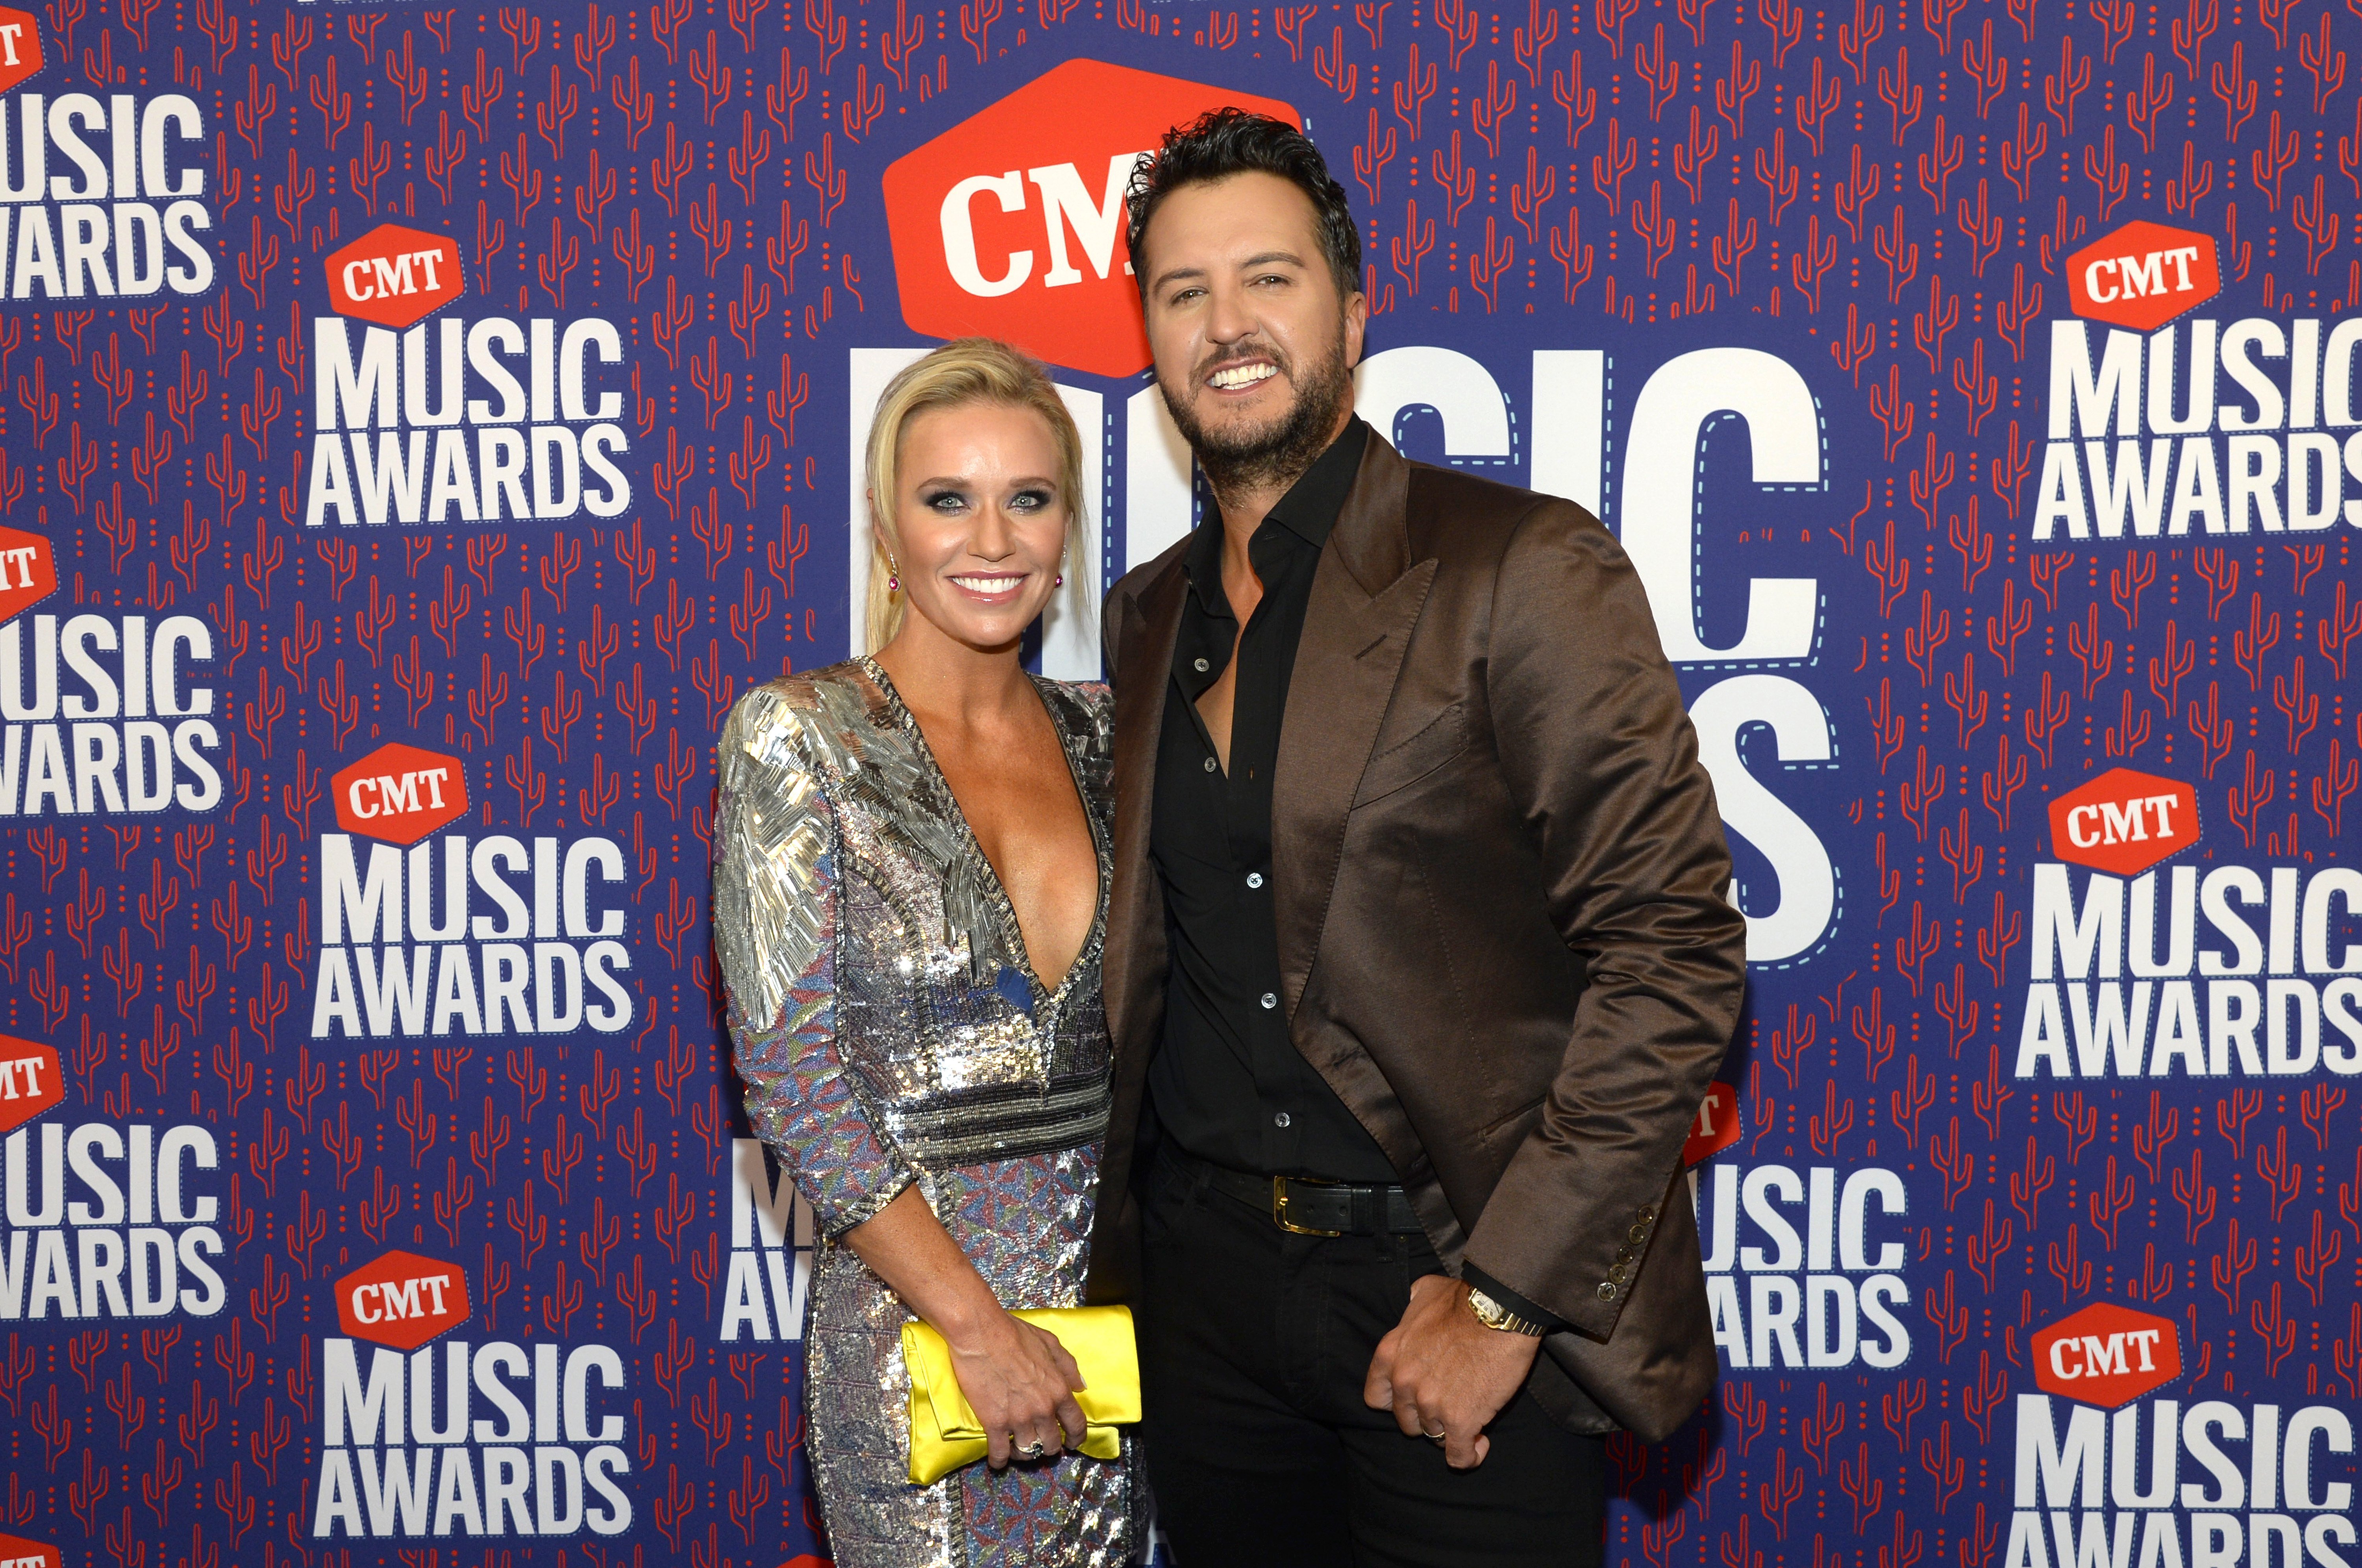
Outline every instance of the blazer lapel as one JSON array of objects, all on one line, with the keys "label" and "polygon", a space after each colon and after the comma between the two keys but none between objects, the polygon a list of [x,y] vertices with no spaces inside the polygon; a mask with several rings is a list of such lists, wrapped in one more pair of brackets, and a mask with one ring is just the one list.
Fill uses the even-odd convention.
[{"label": "blazer lapel", "polygon": [[1102,971],[1109,1021],[1118,1054],[1120,1077],[1144,1064],[1161,1030],[1161,1011],[1153,1003],[1162,988],[1165,959],[1162,897],[1150,859],[1153,782],[1172,662],[1187,586],[1187,576],[1177,551],[1159,576],[1126,604],[1118,635],[1114,767],[1115,797],[1112,876]]},{"label": "blazer lapel", "polygon": [[1434,560],[1410,563],[1407,515],[1409,467],[1386,440],[1373,433],[1354,483],[1318,564],[1290,685],[1274,779],[1273,830],[1278,944],[1285,1001],[1292,1019],[1312,969],[1334,886],[1352,799],[1374,749],[1408,644],[1437,570]]}]

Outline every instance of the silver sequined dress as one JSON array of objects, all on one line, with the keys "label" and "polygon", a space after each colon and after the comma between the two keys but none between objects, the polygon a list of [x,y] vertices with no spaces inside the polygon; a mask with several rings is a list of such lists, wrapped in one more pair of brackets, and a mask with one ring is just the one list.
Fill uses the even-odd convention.
[{"label": "silver sequined dress", "polygon": [[866,659],[779,679],[747,693],[733,709],[720,742],[713,922],[749,1120],[812,1205],[822,1234],[811,1283],[805,1340],[811,1460],[835,1559],[844,1568],[1083,1568],[1131,1560],[1142,1508],[1131,1455],[1110,1463],[1074,1456],[994,1472],[977,1463],[922,1489],[907,1480],[907,1373],[898,1338],[911,1313],[883,1281],[835,1240],[913,1184],[1007,1308],[1077,1305],[1112,1079],[1099,977],[1109,849],[1111,704],[1104,686],[1037,681],[1086,805],[1100,866],[1099,911],[1084,950],[1053,992],[1029,968],[1014,913],[917,726],[880,667]]}]

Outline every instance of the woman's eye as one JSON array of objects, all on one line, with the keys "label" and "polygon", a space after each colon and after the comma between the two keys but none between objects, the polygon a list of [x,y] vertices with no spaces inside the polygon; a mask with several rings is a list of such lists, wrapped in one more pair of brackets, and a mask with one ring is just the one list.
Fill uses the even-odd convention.
[{"label": "woman's eye", "polygon": [[1051,499],[1047,492],[1037,491],[1027,491],[1020,493],[1012,498],[1012,505],[1015,509],[1026,511],[1038,511],[1048,507]]},{"label": "woman's eye", "polygon": [[965,504],[965,498],[955,492],[941,492],[922,498],[922,504],[933,510],[946,512],[956,510]]}]

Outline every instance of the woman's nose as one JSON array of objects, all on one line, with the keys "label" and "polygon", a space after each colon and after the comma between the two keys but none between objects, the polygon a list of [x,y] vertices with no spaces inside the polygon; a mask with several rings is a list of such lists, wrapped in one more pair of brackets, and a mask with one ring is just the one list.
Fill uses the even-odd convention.
[{"label": "woman's nose", "polygon": [[1007,556],[1013,547],[1016,532],[1015,525],[1002,503],[996,502],[980,509],[977,527],[971,541],[970,550],[981,558],[996,560]]}]

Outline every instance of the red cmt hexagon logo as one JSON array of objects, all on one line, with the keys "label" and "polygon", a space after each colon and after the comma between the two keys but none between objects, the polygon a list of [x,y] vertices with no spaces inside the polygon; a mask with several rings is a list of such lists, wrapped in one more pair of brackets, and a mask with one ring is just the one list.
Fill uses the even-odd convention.
[{"label": "red cmt hexagon logo", "polygon": [[58,585],[50,540],[40,535],[0,526],[0,622],[9,619],[54,592]]},{"label": "red cmt hexagon logo", "polygon": [[2068,269],[2071,308],[2079,315],[2138,331],[2154,331],[2219,293],[2222,282],[2216,243],[2211,235],[2136,219],[2070,257]]},{"label": "red cmt hexagon logo", "polygon": [[1131,376],[1151,364],[1129,257],[1123,194],[1137,158],[1158,148],[1164,131],[1217,106],[1236,105],[1301,125],[1297,110],[1282,102],[1090,60],[1067,61],[891,164],[882,182],[904,320],[916,332],[944,338],[977,334],[1001,337],[1050,363],[1109,377]]},{"label": "red cmt hexagon logo", "polygon": [[2198,842],[2200,831],[2196,794],[2189,784],[2118,767],[2052,801],[2048,809],[2054,856],[2062,861],[2124,877],[2134,877]]},{"label": "red cmt hexagon logo", "polygon": [[408,845],[465,815],[469,806],[465,767],[459,760],[403,744],[390,743],[336,774],[331,781],[337,821],[345,831]]},{"label": "red cmt hexagon logo", "polygon": [[470,1309],[465,1275],[460,1266],[395,1250],[338,1279],[336,1286],[338,1322],[346,1336],[411,1351],[467,1320]]},{"label": "red cmt hexagon logo", "polygon": [[0,1035],[0,1133],[7,1132],[63,1102],[62,1071],[59,1054],[50,1046]]},{"label": "red cmt hexagon logo", "polygon": [[464,288],[464,269],[455,239],[387,223],[332,254],[326,261],[331,305],[338,313],[396,329],[406,328],[459,297]]},{"label": "red cmt hexagon logo", "polygon": [[39,24],[35,17],[27,11],[0,6],[0,94],[10,91],[43,68],[44,58]]},{"label": "red cmt hexagon logo", "polygon": [[1738,1109],[1738,1093],[1734,1085],[1716,1080],[1709,1088],[1685,1140],[1683,1154],[1684,1167],[1695,1165],[1736,1144],[1743,1129],[1743,1118]]},{"label": "red cmt hexagon logo", "polygon": [[2045,1392],[2106,1408],[2119,1407],[2180,1377],[2182,1369],[2176,1326],[2169,1319],[2102,1302],[2086,1308],[2035,1334],[2032,1341],[2036,1385]]},{"label": "red cmt hexagon logo", "polygon": [[0,1568],[61,1568],[61,1556],[57,1547],[0,1533]]}]

